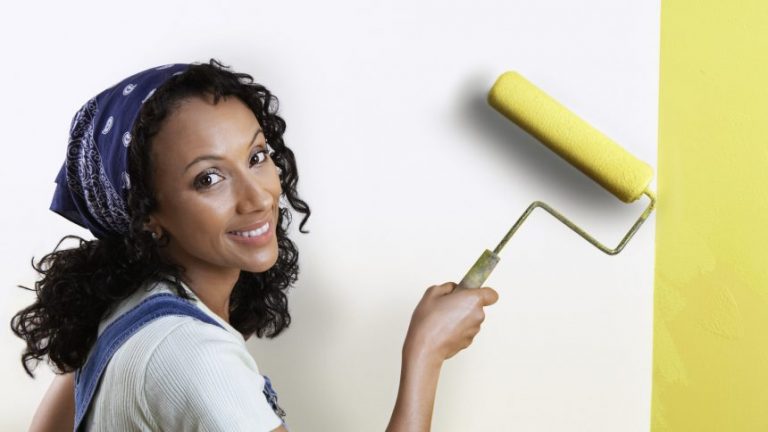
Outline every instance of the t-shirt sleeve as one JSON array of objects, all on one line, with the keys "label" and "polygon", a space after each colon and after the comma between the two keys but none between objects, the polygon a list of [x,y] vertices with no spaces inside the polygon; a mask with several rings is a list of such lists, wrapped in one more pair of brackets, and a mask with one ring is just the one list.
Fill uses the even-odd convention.
[{"label": "t-shirt sleeve", "polygon": [[241,342],[221,328],[190,318],[175,328],[158,344],[147,365],[144,383],[144,396],[154,422],[161,430],[178,431],[209,431],[214,432],[271,431],[282,425],[282,420],[276,415],[263,393],[264,379],[259,373],[254,361]]}]

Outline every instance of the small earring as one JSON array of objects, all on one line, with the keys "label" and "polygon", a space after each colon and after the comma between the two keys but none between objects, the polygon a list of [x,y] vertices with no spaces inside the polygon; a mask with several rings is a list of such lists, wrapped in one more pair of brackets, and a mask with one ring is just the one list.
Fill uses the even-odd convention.
[{"label": "small earring", "polygon": [[153,240],[157,240],[162,236],[156,232],[152,231],[151,234]]}]

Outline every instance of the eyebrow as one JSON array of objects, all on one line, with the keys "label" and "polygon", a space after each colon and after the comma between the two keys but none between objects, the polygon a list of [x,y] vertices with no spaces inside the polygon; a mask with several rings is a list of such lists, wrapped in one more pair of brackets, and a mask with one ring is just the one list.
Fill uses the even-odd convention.
[{"label": "eyebrow", "polygon": [[[223,160],[224,158],[218,155],[203,155],[199,156],[193,160],[185,167],[184,172],[185,172],[193,165],[201,161],[208,160]],[[248,146],[250,148],[256,140],[259,134],[263,132],[261,128],[258,128]]]}]

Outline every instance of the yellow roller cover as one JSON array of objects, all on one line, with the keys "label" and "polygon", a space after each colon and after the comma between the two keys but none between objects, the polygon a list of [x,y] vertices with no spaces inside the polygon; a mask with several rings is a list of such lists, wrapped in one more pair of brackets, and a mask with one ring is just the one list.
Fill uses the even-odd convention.
[{"label": "yellow roller cover", "polygon": [[540,89],[516,72],[506,72],[499,77],[489,92],[488,101],[495,109],[508,118],[624,202],[632,202],[639,198],[647,187],[653,176],[653,170],[649,165],[633,156],[611,139],[594,128]]}]

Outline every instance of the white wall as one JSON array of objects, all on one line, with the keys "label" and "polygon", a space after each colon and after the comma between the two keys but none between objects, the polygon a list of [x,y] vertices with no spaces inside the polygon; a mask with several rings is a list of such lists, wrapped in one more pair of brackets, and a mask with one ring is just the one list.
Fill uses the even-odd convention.
[{"label": "white wall", "polygon": [[[0,271],[0,347],[0,430],[24,430],[52,375],[43,364],[36,380],[27,379],[18,361],[23,344],[9,332],[9,317],[32,299],[15,284],[33,285],[35,277],[28,262],[50,251],[64,234],[90,234],[48,210],[56,173],[63,159],[70,117],[84,100],[131,73],[153,65],[217,58],[253,75],[278,95],[288,126],[286,141],[298,153],[300,190],[313,209],[309,235],[295,236],[301,250],[302,278],[291,294],[293,326],[277,340],[250,342],[251,353],[275,384],[293,431],[384,430],[398,385],[400,348],[413,308],[428,285],[459,279],[484,249],[493,247],[532,199],[545,199],[604,240],[615,245],[645,204],[625,206],[486,106],[485,95],[498,74],[515,68],[643,160],[656,165],[659,3],[627,0],[449,1],[204,2],[200,1],[108,3],[92,1],[13,3],[0,17],[3,148]],[[488,284],[501,292],[473,346],[446,362],[439,387],[433,424],[436,431],[647,431],[649,426],[652,324],[653,219],[616,258],[602,254],[544,213],[536,213],[509,244]]]}]

